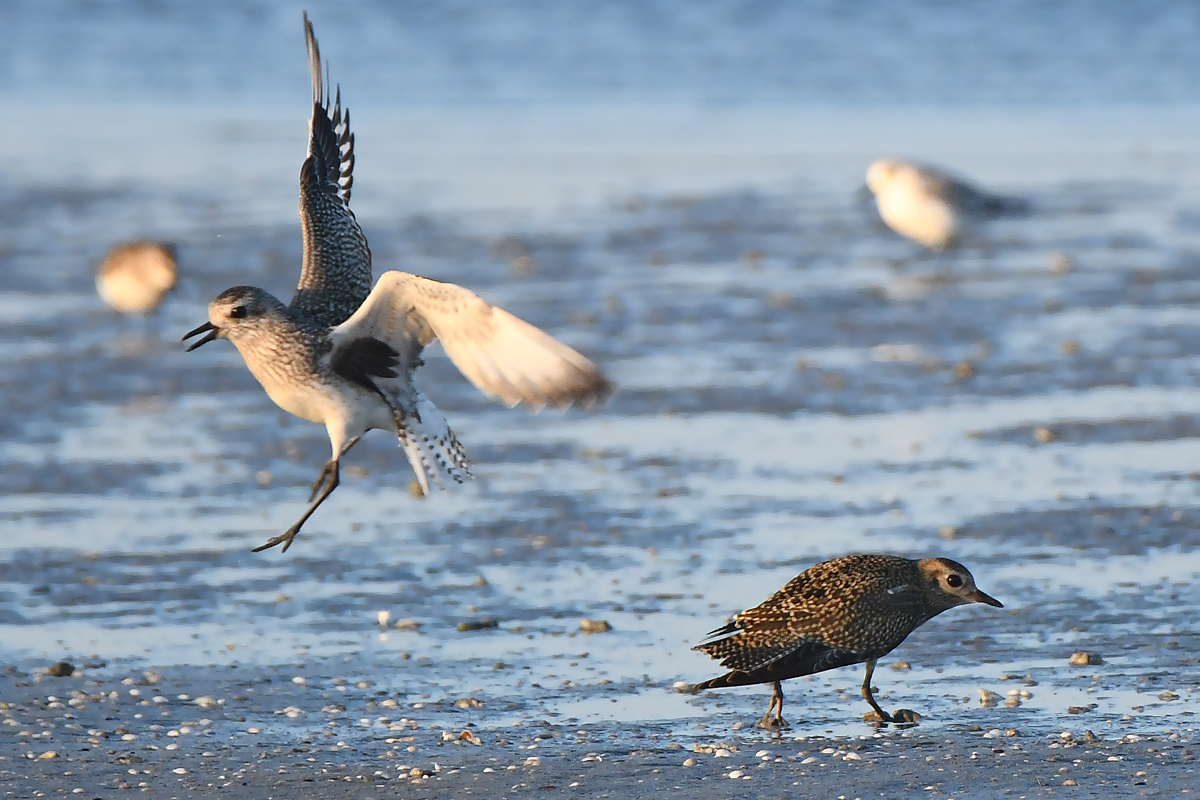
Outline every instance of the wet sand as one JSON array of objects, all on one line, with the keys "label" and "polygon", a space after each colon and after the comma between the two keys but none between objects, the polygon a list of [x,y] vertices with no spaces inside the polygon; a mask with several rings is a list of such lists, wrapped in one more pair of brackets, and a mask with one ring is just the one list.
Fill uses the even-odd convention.
[{"label": "wet sand", "polygon": [[[286,555],[249,551],[294,521],[328,449],[324,431],[275,409],[227,345],[184,354],[176,339],[203,319],[206,300],[228,286],[252,281],[286,297],[300,259],[299,227],[282,213],[248,214],[202,188],[1,185],[0,463],[6,492],[0,518],[0,788],[15,798],[72,791],[103,797],[144,789],[156,796],[294,796],[321,781],[323,795],[365,797],[363,783],[404,784],[405,795],[550,793],[639,797],[681,785],[689,796],[916,794],[934,797],[1177,794],[1192,787],[1200,665],[1197,479],[1200,234],[1191,187],[1130,155],[1115,177],[1085,181],[1066,168],[1039,181],[994,186],[1032,200],[1030,217],[998,221],[953,256],[932,257],[888,233],[836,178],[679,193],[625,192],[549,214],[430,211],[361,215],[377,264],[464,283],[608,365],[622,390],[601,413],[532,416],[487,404],[436,354],[419,376],[472,455],[477,481],[417,502],[401,452],[382,433],[369,435],[347,460],[343,483]],[[958,608],[921,627],[875,673],[882,703],[923,713],[917,729],[880,732],[861,721],[860,667],[788,684],[783,738],[752,729],[770,694],[764,686],[686,696],[671,687],[712,676],[715,664],[689,646],[814,562],[855,550],[944,555],[963,562],[1006,609]],[[184,285],[159,316],[143,322],[116,319],[93,294],[90,267],[112,238],[137,234],[177,239]],[[79,677],[49,678],[37,672],[63,658],[81,670]],[[583,634],[580,620],[607,620],[611,632]],[[1102,664],[1071,666],[1075,651],[1099,654]],[[980,689],[1000,696],[996,707],[980,707]]]},{"label": "wet sand", "polygon": [[[901,731],[862,724],[857,734],[799,732],[804,723],[782,733],[758,731],[749,724],[715,732],[702,723],[685,732],[670,724],[582,724],[543,720],[507,725],[486,724],[495,715],[461,699],[415,704],[369,680],[316,677],[332,665],[309,662],[289,679],[287,666],[270,670],[181,668],[105,680],[87,678],[5,674],[0,687],[18,744],[0,763],[0,784],[11,797],[41,797],[72,793],[106,797],[136,790],[157,797],[280,797],[316,791],[323,797],[359,798],[402,794],[407,797],[546,795],[584,797],[650,797],[664,791],[683,791],[687,797],[784,797],[813,794],[864,797],[922,793],[932,797],[1185,796],[1196,790],[1195,735],[1165,728],[1153,734],[1119,733],[1123,727],[1076,715],[1055,735],[1030,732],[1043,725],[1012,709],[977,709]],[[182,685],[207,695],[176,693]]]}]

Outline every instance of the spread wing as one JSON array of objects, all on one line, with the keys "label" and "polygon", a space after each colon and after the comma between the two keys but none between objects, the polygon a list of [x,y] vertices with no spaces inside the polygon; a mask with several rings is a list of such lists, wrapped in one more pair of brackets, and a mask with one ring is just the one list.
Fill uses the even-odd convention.
[{"label": "spread wing", "polygon": [[311,22],[305,13],[304,18],[313,92],[313,104],[308,155],[301,169],[299,211],[302,224],[304,247],[302,274],[290,307],[324,326],[331,327],[345,321],[367,297],[371,289],[371,257],[367,242],[349,206],[354,166],[354,137],[350,130],[349,111],[341,109],[340,86],[332,99],[322,77],[320,53]]},{"label": "spread wing", "polygon": [[339,350],[365,338],[379,339],[396,351],[398,361],[410,373],[419,364],[419,351],[435,338],[441,341],[445,352],[465,377],[485,394],[511,407],[521,403],[537,410],[546,407],[589,406],[607,399],[614,389],[597,365],[532,325],[487,302],[462,287],[396,271],[384,273],[364,303],[349,319],[331,332],[335,358]]}]

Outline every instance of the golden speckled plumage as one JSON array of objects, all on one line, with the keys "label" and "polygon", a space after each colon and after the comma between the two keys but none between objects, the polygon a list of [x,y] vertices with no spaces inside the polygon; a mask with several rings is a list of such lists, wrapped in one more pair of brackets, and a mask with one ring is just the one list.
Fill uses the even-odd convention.
[{"label": "golden speckled plumage", "polygon": [[[925,621],[954,606],[977,602],[998,606],[999,602],[976,589],[970,572],[959,563],[943,558],[916,560],[887,555],[851,555],[819,563],[796,577],[762,604],[737,615],[725,626],[710,633],[709,638],[694,648],[718,660],[730,673],[696,684],[695,690],[764,683],[775,683],[772,706],[781,708],[770,725],[783,725],[780,681],[853,664],[868,661],[868,682],[875,660],[887,654]],[[864,696],[886,722],[888,716],[880,710],[864,684]]]}]

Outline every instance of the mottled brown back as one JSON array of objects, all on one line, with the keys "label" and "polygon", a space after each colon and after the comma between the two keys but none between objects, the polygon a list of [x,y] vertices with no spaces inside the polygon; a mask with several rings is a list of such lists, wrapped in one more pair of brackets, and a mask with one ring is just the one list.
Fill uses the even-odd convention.
[{"label": "mottled brown back", "polygon": [[900,644],[909,633],[938,611],[926,607],[922,585],[924,578],[915,561],[894,556],[852,555],[821,563],[800,574],[762,604],[737,615],[728,625],[711,633],[709,640],[694,647],[719,660],[726,669],[751,673],[786,660],[793,664],[794,674],[769,677],[746,683],[794,677],[883,656]]}]

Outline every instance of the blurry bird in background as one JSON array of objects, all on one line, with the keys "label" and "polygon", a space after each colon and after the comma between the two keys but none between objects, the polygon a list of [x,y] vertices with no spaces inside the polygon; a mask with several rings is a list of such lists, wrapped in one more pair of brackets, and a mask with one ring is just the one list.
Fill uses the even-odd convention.
[{"label": "blurry bird in background", "polygon": [[96,288],[101,299],[115,310],[127,315],[145,315],[159,306],[168,292],[177,284],[177,253],[174,243],[139,240],[116,245],[106,254],[96,271]]},{"label": "blurry bird in background", "polygon": [[1028,206],[1024,201],[987,192],[958,177],[934,167],[895,159],[882,159],[871,164],[866,174],[867,187],[874,196],[876,207],[884,223],[895,232],[934,251],[943,251],[956,245],[981,221],[1025,212]]}]

